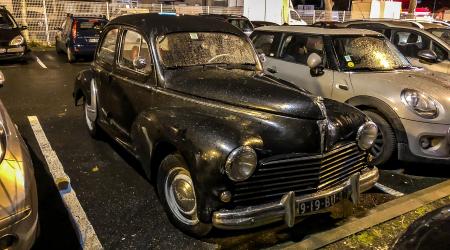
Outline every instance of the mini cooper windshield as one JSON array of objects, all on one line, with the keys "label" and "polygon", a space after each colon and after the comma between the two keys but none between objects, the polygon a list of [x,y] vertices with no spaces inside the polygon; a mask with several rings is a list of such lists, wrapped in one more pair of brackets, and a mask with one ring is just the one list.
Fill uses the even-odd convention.
[{"label": "mini cooper windshield", "polygon": [[409,62],[392,44],[388,42],[382,37],[369,37],[366,36],[362,37],[338,37],[333,39],[333,43],[339,62],[340,68],[345,71],[386,71],[400,69],[410,68],[411,66]]},{"label": "mini cooper windshield", "polygon": [[245,40],[235,35],[224,33],[215,33],[201,32],[189,33],[174,33],[159,37],[157,40],[157,45],[161,63],[166,69],[187,67],[196,66],[221,66],[230,68],[253,69],[256,64],[253,50],[250,44]]}]

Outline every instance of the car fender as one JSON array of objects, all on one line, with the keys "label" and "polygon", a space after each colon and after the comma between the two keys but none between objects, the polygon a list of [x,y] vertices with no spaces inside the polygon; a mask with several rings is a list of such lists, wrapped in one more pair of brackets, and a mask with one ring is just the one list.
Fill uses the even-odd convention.
[{"label": "car fender", "polygon": [[405,130],[397,113],[384,101],[374,97],[370,96],[360,95],[362,96],[357,96],[353,97],[345,102],[349,104],[362,110],[372,109],[378,111],[389,123],[393,127],[395,131],[396,138],[398,143],[407,143],[407,136]]},{"label": "car fender", "polygon": [[73,97],[75,102],[75,105],[77,105],[79,100],[84,96],[89,104],[91,103],[91,90],[90,92],[92,79],[94,79],[94,73],[91,69],[87,69],[80,72],[78,74],[75,81],[73,93]]}]

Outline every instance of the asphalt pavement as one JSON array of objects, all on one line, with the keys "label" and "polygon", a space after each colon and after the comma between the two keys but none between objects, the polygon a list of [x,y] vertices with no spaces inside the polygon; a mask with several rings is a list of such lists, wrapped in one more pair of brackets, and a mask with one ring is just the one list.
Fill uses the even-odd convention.
[{"label": "asphalt pavement", "polygon": [[[71,185],[76,192],[79,200],[104,249],[191,249],[230,248],[253,249],[270,246],[288,241],[299,241],[310,234],[342,224],[343,220],[333,219],[326,215],[318,215],[307,218],[290,230],[280,223],[253,230],[239,231],[228,231],[214,230],[210,236],[200,240],[189,237],[171,225],[165,214],[155,191],[155,187],[145,176],[138,163],[115,143],[109,140],[94,140],[90,138],[84,123],[82,107],[74,105],[72,93],[75,76],[81,70],[89,67],[90,61],[83,61],[72,64],[67,63],[63,55],[58,55],[53,51],[34,52],[34,58],[25,64],[17,63],[0,63],[0,69],[5,74],[6,82],[0,93],[0,97],[29,147],[34,163],[38,187],[41,234],[35,246],[36,249],[78,249],[79,245],[68,214],[50,175],[44,158],[28,121],[27,116],[37,116],[50,143],[71,180]],[[381,171],[380,183],[404,194],[411,193],[443,181],[450,177],[450,170],[442,166],[429,166],[392,162]],[[361,204],[356,210],[355,217],[362,217],[368,209],[396,198],[375,188],[363,195]]]}]

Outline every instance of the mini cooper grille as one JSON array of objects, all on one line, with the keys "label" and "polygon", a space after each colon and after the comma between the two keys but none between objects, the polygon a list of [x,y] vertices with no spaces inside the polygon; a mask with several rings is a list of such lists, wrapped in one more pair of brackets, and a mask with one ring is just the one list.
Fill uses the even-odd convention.
[{"label": "mini cooper grille", "polygon": [[252,204],[280,199],[285,192],[293,191],[298,195],[305,195],[337,185],[348,179],[352,174],[362,170],[367,164],[367,154],[359,149],[355,143],[351,143],[339,147],[325,154],[305,157],[290,157],[279,159],[271,158],[260,162],[257,169],[252,177],[246,181],[237,183],[235,187],[233,200],[235,204]]}]

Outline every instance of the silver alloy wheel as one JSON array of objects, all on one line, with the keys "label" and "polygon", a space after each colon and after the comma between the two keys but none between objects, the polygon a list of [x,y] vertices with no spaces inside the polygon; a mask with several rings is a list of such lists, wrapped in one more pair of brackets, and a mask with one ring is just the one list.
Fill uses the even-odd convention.
[{"label": "silver alloy wheel", "polygon": [[176,167],[171,170],[167,176],[164,183],[164,194],[169,207],[174,216],[181,222],[187,225],[195,225],[199,223],[197,215],[197,207],[195,193],[193,184],[188,172],[184,169],[180,167]]},{"label": "silver alloy wheel", "polygon": [[376,158],[380,156],[383,152],[384,141],[384,137],[382,132],[379,128],[378,131],[377,136],[370,150],[371,154]]}]

